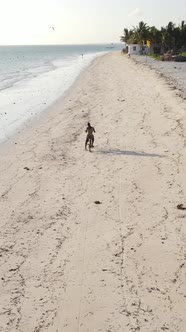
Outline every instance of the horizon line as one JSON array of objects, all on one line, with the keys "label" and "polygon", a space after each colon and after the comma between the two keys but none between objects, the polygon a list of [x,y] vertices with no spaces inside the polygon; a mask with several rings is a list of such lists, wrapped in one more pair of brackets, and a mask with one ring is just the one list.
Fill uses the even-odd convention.
[{"label": "horizon line", "polygon": [[93,42],[95,43],[76,43],[72,44],[74,43],[66,44],[67,43],[61,44],[0,44],[0,47],[15,46],[71,46],[78,45],[76,46],[81,45],[109,45],[113,44],[114,45],[119,44],[123,44],[123,42],[97,42],[99,43]]}]

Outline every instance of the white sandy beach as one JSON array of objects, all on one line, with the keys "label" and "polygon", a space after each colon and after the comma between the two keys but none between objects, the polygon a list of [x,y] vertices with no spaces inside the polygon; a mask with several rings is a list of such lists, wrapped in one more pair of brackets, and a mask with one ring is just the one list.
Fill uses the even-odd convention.
[{"label": "white sandy beach", "polygon": [[[186,210],[177,209],[178,204],[186,205],[186,101],[177,95],[156,72],[117,53],[113,53],[99,58],[83,73],[66,97],[29,129],[16,136],[1,147],[0,182],[0,295],[0,332],[128,332],[132,331],[151,332],[171,331],[186,332]],[[95,147],[92,153],[84,150],[85,130],[88,120],[96,128]],[[98,200],[102,204],[94,204]]]}]

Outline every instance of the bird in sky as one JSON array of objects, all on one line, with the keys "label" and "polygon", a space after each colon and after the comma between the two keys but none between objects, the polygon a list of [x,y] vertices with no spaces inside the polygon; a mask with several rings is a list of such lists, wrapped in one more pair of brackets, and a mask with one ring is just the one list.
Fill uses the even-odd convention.
[{"label": "bird in sky", "polygon": [[52,26],[49,28],[54,30],[52,31],[55,31],[55,28]]}]

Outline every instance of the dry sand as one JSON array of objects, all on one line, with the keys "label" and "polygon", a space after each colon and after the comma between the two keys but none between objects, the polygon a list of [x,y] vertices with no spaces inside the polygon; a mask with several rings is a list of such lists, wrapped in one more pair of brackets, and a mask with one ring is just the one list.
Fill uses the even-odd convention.
[{"label": "dry sand", "polygon": [[[81,76],[63,102],[60,102],[36,124],[1,147],[0,182],[0,228],[1,232],[0,247],[0,331],[5,332],[124,332],[135,331],[150,332],[173,331],[186,332],[186,211],[177,209],[178,204],[186,205],[186,103],[171,90],[162,77],[141,64],[137,64],[116,52],[97,59]],[[85,129],[87,121],[91,121],[96,130],[94,153],[84,151]],[[94,204],[98,200],[102,204]]]},{"label": "dry sand", "polygon": [[173,90],[176,90],[175,94],[182,97],[186,99],[186,62],[163,61],[158,61],[148,56],[134,55],[130,57],[135,61],[142,63],[146,66],[150,67],[149,68],[154,70],[166,79],[166,81]]}]

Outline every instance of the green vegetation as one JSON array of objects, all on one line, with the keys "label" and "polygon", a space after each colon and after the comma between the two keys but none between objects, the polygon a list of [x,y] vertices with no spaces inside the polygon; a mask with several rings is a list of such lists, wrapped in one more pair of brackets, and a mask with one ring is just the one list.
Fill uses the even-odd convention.
[{"label": "green vegetation", "polygon": [[159,29],[154,26],[150,27],[145,23],[142,20],[138,25],[129,30],[126,27],[123,32],[123,36],[119,39],[127,44],[132,44],[137,43],[143,48],[145,41],[149,40],[151,45],[157,45],[157,50],[153,53],[161,53],[160,48],[164,52],[179,53],[186,54],[186,24],[183,20],[180,25],[176,26],[173,22],[169,22],[167,26]]},{"label": "green vegetation", "polygon": [[150,54],[149,57],[151,57],[159,61],[162,61],[162,56],[160,55],[154,54]]}]

